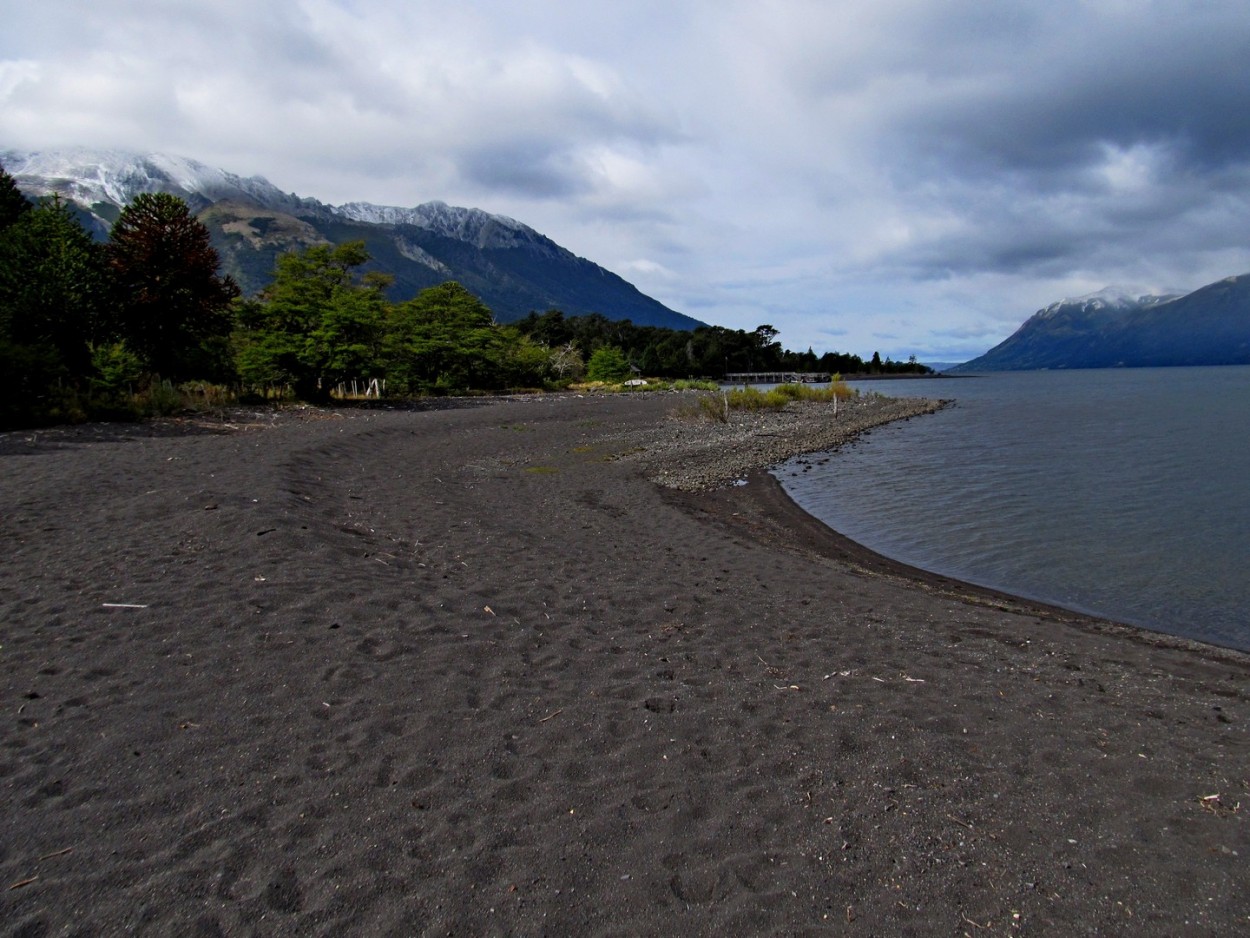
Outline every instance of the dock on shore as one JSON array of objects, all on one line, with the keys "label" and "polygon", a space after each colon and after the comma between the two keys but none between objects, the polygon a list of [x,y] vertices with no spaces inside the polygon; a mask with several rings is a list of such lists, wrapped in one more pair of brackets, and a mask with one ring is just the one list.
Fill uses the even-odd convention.
[{"label": "dock on shore", "polygon": [[769,372],[745,372],[727,373],[724,378],[724,382],[748,385],[755,384],[776,384],[799,383],[809,384],[822,383],[830,383],[832,379],[832,374],[827,372],[812,372],[773,371]]}]

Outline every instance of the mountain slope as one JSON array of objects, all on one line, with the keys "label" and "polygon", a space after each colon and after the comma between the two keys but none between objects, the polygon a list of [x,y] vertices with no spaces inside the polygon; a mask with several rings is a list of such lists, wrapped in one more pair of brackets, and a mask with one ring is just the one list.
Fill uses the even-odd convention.
[{"label": "mountain slope", "polygon": [[76,206],[88,227],[103,237],[124,205],[143,192],[168,192],[185,199],[210,231],[225,268],[249,294],[269,282],[277,257],[284,251],[315,245],[363,239],[373,259],[369,267],[390,273],[395,279],[391,299],[405,300],[421,289],[454,279],[482,298],[501,322],[556,308],[571,316],[599,313],[612,320],[630,319],[636,324],[691,330],[703,323],[665,307],[618,276],[576,255],[519,221],[477,209],[453,207],[437,201],[406,209],[354,201],[337,207],[283,192],[261,177],[241,177],[192,160],[164,155],[78,149],[46,152],[0,151],[0,162],[28,196],[59,195]]},{"label": "mountain slope", "polygon": [[981,356],[951,370],[956,373],[1014,370],[1240,364],[1250,364],[1250,274],[1221,280],[1183,296],[1134,296],[1111,290],[1080,298],[1061,301],[1035,313],[1009,338]]}]

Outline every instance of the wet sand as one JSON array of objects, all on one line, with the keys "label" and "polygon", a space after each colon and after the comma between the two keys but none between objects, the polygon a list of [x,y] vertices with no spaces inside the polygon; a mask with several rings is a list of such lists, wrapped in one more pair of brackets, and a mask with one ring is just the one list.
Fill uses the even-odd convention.
[{"label": "wet sand", "polygon": [[672,435],[673,397],[635,395],[469,403],[415,412],[309,411],[284,416],[0,435],[0,697],[5,711],[0,743],[0,924],[11,935],[570,934],[1232,934],[1249,928],[1250,657],[1085,618],[912,571],[860,549],[801,512],[766,474],[729,489],[691,494],[654,484],[663,457],[645,441]]}]

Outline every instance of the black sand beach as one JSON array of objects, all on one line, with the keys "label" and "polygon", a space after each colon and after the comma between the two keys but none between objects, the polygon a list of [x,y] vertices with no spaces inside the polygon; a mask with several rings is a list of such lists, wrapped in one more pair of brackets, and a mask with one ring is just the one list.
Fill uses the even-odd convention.
[{"label": "black sand beach", "polygon": [[[650,394],[473,402],[415,411],[325,411],[0,435],[0,697],[5,711],[0,743],[0,924],[8,935],[636,935],[643,934],[1054,935],[1230,935],[1250,930],[1250,657],[1026,603],[894,565],[837,536],[793,506],[772,478],[757,471],[746,485],[695,493],[663,486],[697,450],[699,428],[672,418],[678,396]],[[733,444],[758,471],[775,453],[741,441],[786,438],[760,423]]]}]

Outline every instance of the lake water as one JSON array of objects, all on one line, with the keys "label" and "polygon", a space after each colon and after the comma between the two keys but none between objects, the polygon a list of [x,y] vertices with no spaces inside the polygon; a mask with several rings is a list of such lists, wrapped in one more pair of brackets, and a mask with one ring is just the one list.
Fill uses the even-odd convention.
[{"label": "lake water", "polygon": [[1250,651],[1250,367],[1230,367],[1002,373],[978,377],[857,383],[860,393],[953,398],[957,403],[937,414],[872,430],[822,465],[791,462],[776,470],[784,487],[800,506],[835,529],[881,554],[937,573],[1111,619]]}]

